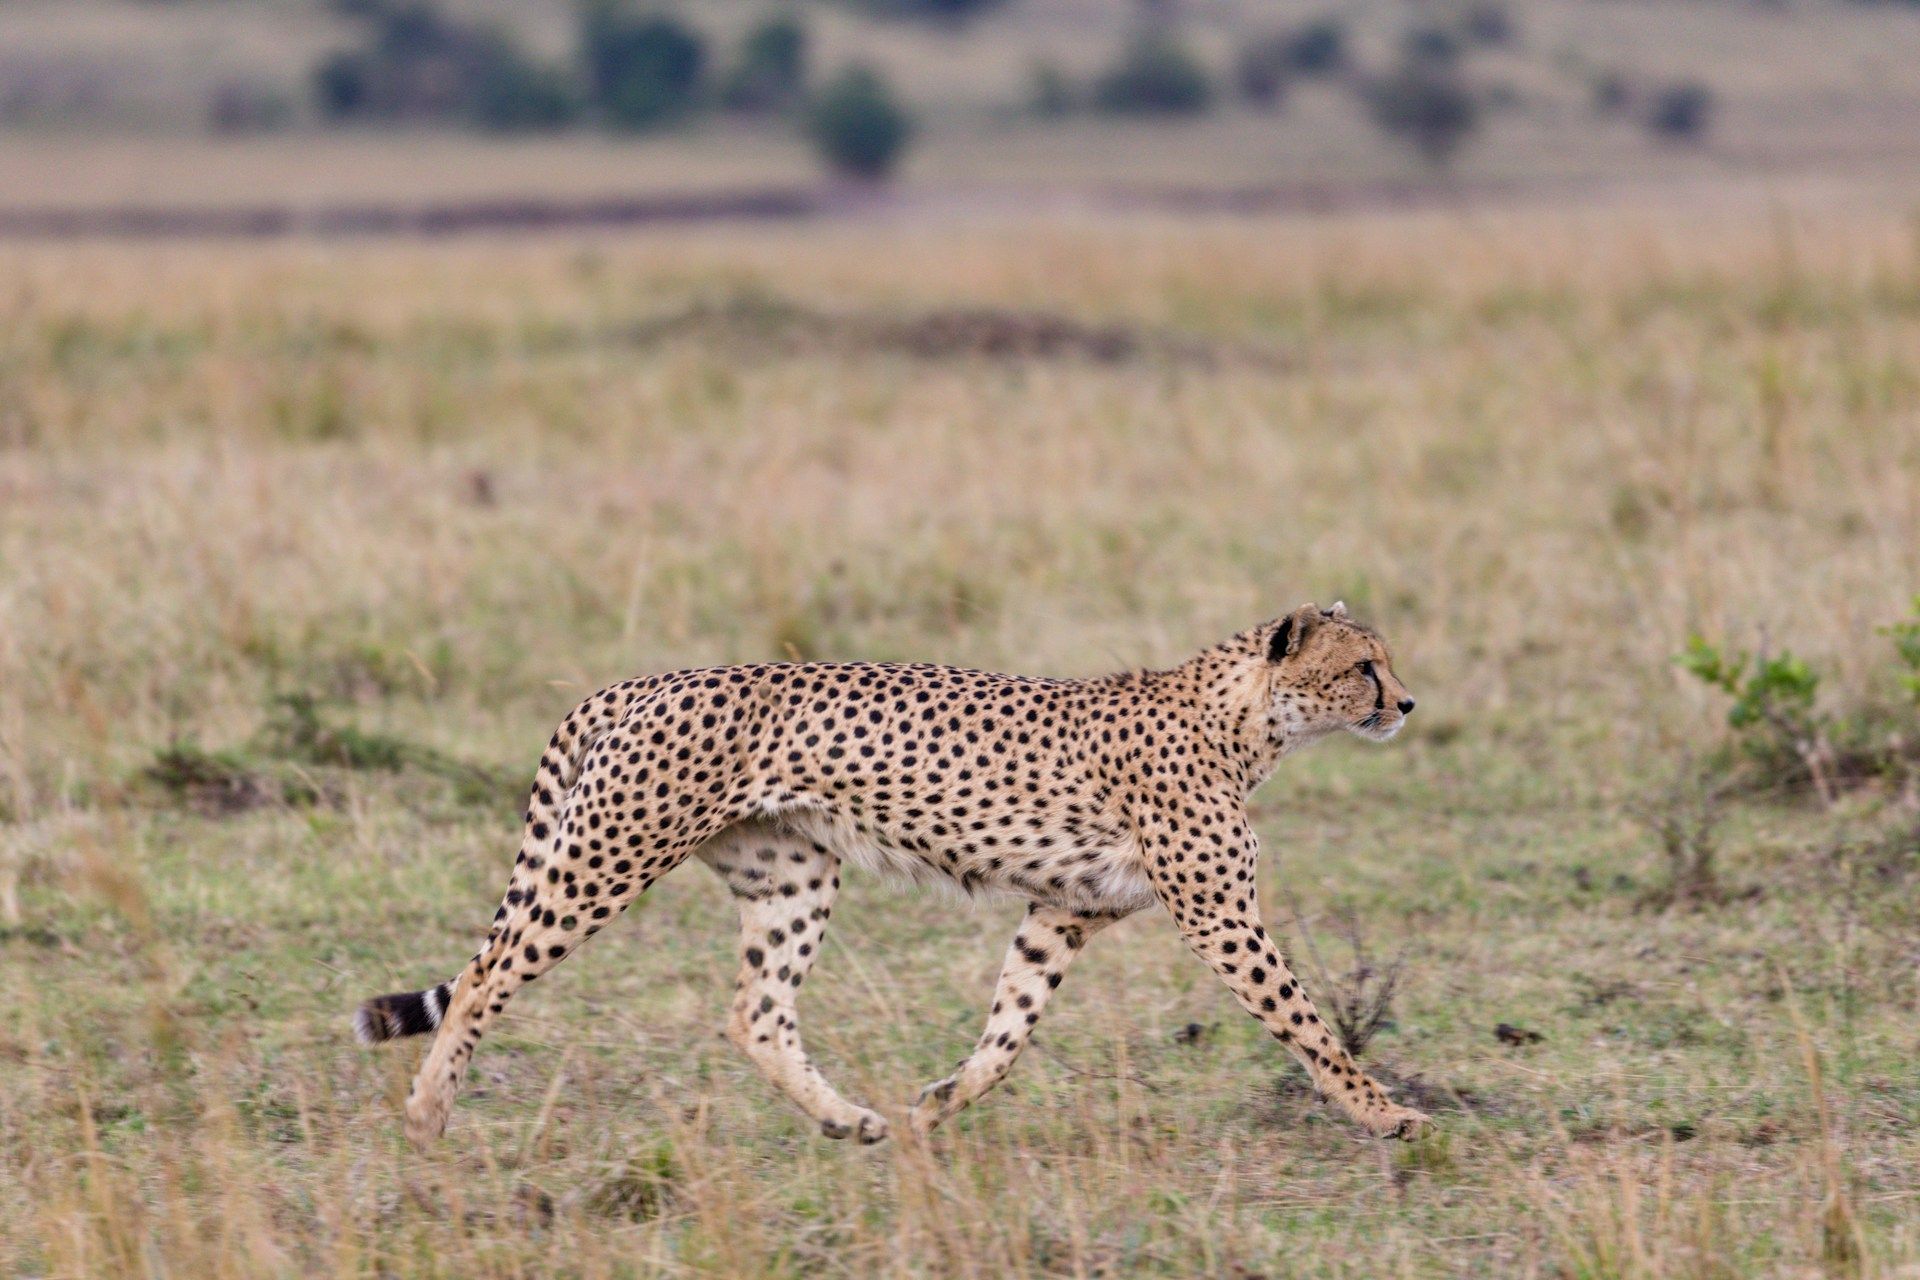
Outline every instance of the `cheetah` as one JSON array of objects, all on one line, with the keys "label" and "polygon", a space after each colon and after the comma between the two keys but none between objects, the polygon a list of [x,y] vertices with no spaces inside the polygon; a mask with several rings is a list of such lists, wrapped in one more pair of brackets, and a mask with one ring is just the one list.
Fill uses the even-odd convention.
[{"label": "cheetah", "polygon": [[1432,1125],[1427,1116],[1391,1101],[1330,1032],[1260,921],[1248,796],[1290,752],[1343,729],[1377,742],[1392,738],[1415,707],[1378,634],[1335,606],[1306,605],[1209,648],[1174,668],[1068,681],[897,663],[773,663],[678,671],[616,683],[581,702],[554,734],[537,768],[512,877],[481,950],[455,978],[422,991],[374,997],[355,1013],[360,1041],[433,1034],[405,1104],[405,1133],[418,1146],[442,1135],[458,1083],[480,1040],[517,990],[558,964],[678,864],[695,857],[717,872],[738,902],[741,960],[725,1034],[830,1137],[879,1142],[890,1130],[882,1114],[842,1098],[803,1049],[795,997],[818,955],[846,861],[867,870],[1025,899],[1028,910],[1007,951],[983,1033],[950,1075],[924,1088],[906,1113],[912,1132],[923,1137],[1004,1079],[1072,961],[1102,928],[1156,903],[1250,1013],[1305,1066],[1316,1089],[1374,1136],[1412,1138]]}]

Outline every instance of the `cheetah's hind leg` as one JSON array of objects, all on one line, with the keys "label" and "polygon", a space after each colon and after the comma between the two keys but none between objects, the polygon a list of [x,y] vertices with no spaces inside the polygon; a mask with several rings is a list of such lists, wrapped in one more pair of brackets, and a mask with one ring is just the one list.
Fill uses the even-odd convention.
[{"label": "cheetah's hind leg", "polygon": [[416,1147],[443,1133],[460,1078],[482,1037],[518,990],[558,964],[726,824],[726,811],[702,806],[683,813],[669,810],[650,813],[619,785],[615,769],[623,739],[615,732],[589,750],[577,784],[568,792],[558,831],[545,841],[532,829],[484,947],[453,983],[433,1041],[418,1070],[406,1103],[406,1133]]},{"label": "cheetah's hind leg", "polygon": [[726,881],[738,904],[741,918],[741,965],[725,1034],[831,1138],[856,1136],[865,1144],[886,1138],[889,1125],[876,1111],[847,1102],[809,1060],[802,1043],[796,1006],[797,992],[817,957],[839,885],[839,858],[803,835],[769,822],[745,822],[732,827],[703,846],[697,853]]}]

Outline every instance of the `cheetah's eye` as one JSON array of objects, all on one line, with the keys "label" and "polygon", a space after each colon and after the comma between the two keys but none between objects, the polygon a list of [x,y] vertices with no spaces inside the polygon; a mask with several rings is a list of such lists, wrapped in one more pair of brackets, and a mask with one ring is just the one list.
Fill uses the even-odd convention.
[{"label": "cheetah's eye", "polygon": [[1364,676],[1371,678],[1374,676],[1374,663],[1370,660],[1366,660],[1359,663],[1356,669]]}]

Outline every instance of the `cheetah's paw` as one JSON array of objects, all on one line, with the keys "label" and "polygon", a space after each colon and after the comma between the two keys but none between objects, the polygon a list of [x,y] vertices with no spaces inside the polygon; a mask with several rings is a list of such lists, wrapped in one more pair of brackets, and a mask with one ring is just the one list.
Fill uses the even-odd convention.
[{"label": "cheetah's paw", "polygon": [[1410,1108],[1393,1106],[1376,1121],[1369,1124],[1369,1129],[1378,1137],[1413,1142],[1436,1129],[1436,1122],[1426,1114]]},{"label": "cheetah's paw", "polygon": [[875,1112],[865,1109],[856,1109],[850,1120],[845,1121],[829,1118],[821,1121],[821,1131],[827,1138],[842,1139],[855,1135],[863,1145],[871,1145],[884,1140],[889,1135],[889,1125],[885,1118]]}]

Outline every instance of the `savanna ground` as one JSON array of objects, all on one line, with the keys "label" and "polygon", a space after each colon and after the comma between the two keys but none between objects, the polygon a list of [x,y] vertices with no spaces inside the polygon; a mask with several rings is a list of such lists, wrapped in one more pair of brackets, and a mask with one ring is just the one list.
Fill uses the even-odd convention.
[{"label": "savanna ground", "polygon": [[[1752,211],[1550,210],[1232,222],[694,231],[598,242],[5,247],[0,272],[0,1273],[36,1275],[1920,1275],[1920,941],[1913,820],[1887,785],[1820,805],[1766,791],[1732,799],[1719,833],[1720,895],[1661,906],[1665,866],[1640,812],[1723,741],[1726,705],[1671,662],[1689,634],[1790,646],[1822,669],[1835,706],[1894,700],[1880,636],[1920,586],[1920,237],[1909,214],[1833,204]],[[1407,949],[1392,1020],[1365,1060],[1440,1118],[1440,1135],[1407,1148],[1369,1141],[1311,1098],[1302,1076],[1152,913],[1094,942],[1008,1083],[921,1148],[827,1143],[718,1036],[733,969],[731,907],[716,880],[689,866],[515,1005],[481,1052],[444,1144],[416,1155],[397,1125],[418,1042],[363,1051],[346,1030],[359,998],[446,977],[472,952],[505,882],[522,783],[554,723],[588,689],[642,670],[787,656],[927,659],[1058,675],[1164,662],[1303,600],[1341,597],[1384,628],[1422,710],[1390,747],[1341,742],[1291,761],[1255,801],[1270,925],[1301,955],[1295,906],[1335,975],[1351,964],[1334,921],[1349,914],[1382,960]],[[1017,906],[911,894],[855,876],[802,1004],[814,1054],[853,1097],[895,1110],[972,1044]]]}]

